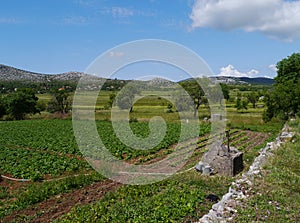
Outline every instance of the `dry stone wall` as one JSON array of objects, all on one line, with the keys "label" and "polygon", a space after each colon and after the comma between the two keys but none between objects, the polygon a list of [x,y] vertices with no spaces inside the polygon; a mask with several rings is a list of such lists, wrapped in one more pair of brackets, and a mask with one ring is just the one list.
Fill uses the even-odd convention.
[{"label": "dry stone wall", "polygon": [[229,189],[228,193],[226,193],[218,203],[214,204],[208,214],[204,215],[197,223],[222,223],[231,222],[234,218],[237,213],[236,207],[240,206],[244,199],[246,199],[250,196],[251,192],[251,187],[255,178],[262,177],[262,170],[263,166],[267,163],[269,157],[273,155],[274,150],[280,147],[283,143],[292,139],[295,133],[289,131],[288,125],[285,125],[280,134],[275,140],[276,141],[268,143],[265,147],[261,149],[258,157],[256,157],[253,163],[250,167],[248,172],[243,174],[241,178],[232,183]]}]

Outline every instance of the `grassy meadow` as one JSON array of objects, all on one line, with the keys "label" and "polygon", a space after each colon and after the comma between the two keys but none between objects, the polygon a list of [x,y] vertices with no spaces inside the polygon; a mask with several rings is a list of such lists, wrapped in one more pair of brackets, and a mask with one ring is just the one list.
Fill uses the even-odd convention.
[{"label": "grassy meadow", "polygon": [[234,220],[237,222],[299,222],[300,220],[299,210],[300,204],[300,173],[299,169],[300,153],[300,119],[289,123],[296,135],[292,142],[287,143],[287,144],[275,151],[275,155],[270,159],[268,163],[264,168],[264,177],[256,180],[253,186],[253,196],[241,207],[238,210],[237,218]]}]

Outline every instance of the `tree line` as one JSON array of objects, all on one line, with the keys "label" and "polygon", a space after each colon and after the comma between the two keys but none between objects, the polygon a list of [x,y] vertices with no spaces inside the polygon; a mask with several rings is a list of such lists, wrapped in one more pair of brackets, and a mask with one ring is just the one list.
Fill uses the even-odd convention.
[{"label": "tree line", "polygon": [[58,112],[64,114],[68,113],[71,109],[72,101],[70,95],[70,90],[66,90],[62,88],[52,91],[52,98],[50,102],[46,104],[38,100],[33,89],[27,88],[16,89],[15,91],[5,95],[0,95],[0,118],[5,117],[6,120],[21,120],[25,119],[26,115],[39,113],[46,110],[51,113]]},{"label": "tree line", "polygon": [[263,119],[266,121],[269,121],[275,118],[283,120],[286,120],[290,117],[300,116],[300,53],[293,53],[293,54],[282,60],[277,63],[277,74],[273,88],[266,96],[266,102],[267,108],[263,115]]},{"label": "tree line", "polygon": [[[250,102],[255,109],[259,99],[263,96],[266,109],[263,114],[263,118],[265,122],[275,119],[286,120],[292,116],[300,116],[300,53],[295,53],[285,58],[277,63],[277,75],[275,78],[275,82],[272,87],[265,90],[254,90],[249,93],[243,95],[238,92],[235,99],[235,106],[238,111],[246,111]],[[13,89],[13,85],[6,83],[9,88],[5,87],[2,82],[2,90],[10,90],[0,96],[0,119],[4,116],[9,120],[13,119],[18,120],[24,119],[27,114],[35,114],[45,110],[52,113],[57,112],[64,114],[68,113],[71,109],[72,102],[71,95],[75,88],[73,85],[66,88],[57,88],[50,90],[52,97],[51,101],[46,105],[39,101],[35,94],[37,90],[27,83],[24,83],[27,88]],[[192,99],[193,104],[187,105],[186,100],[179,95],[176,96],[176,110],[190,109],[194,109],[194,116],[202,104],[206,105],[208,102],[206,96],[196,80],[189,80],[179,83],[188,93]],[[134,100],[134,95],[139,93],[131,89],[128,89],[121,92],[121,95],[111,94],[108,104],[106,106],[108,110],[112,105],[116,98],[116,104],[122,109],[130,109],[132,112],[132,103]],[[220,83],[222,93],[225,100],[230,100],[229,92],[233,86]],[[108,85],[107,88],[119,90],[127,83],[112,79],[110,83],[115,85]],[[44,84],[39,84],[40,88]],[[172,107],[168,107],[170,112]],[[212,91],[210,94],[217,93]]]}]

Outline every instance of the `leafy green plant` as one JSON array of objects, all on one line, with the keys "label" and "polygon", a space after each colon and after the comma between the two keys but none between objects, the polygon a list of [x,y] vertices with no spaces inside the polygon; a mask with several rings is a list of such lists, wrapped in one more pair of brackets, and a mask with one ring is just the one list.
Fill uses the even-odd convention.
[{"label": "leafy green plant", "polygon": [[[65,222],[78,221],[121,222],[170,222],[195,221],[211,208],[212,203],[207,201],[204,197],[209,193],[214,193],[220,196],[227,191],[230,179],[221,177],[205,178],[194,172],[188,172],[183,174],[179,174],[159,183],[143,186],[124,186],[115,193],[109,193],[96,204],[75,208],[61,220]],[[79,173],[84,173],[91,168],[81,156],[73,135],[72,124],[71,120],[28,120],[24,121],[1,122],[0,141],[0,171],[18,177],[23,177],[38,181],[42,178],[72,174]],[[96,121],[97,128],[103,142],[113,155],[121,159],[134,160],[141,163],[172,153],[172,145],[176,144],[180,135],[181,124],[175,122],[167,123],[167,131],[165,137],[155,148],[146,151],[140,150],[134,150],[123,144],[115,135],[111,122],[105,121]],[[104,178],[100,176],[81,176],[50,182],[32,182],[25,190],[14,193],[15,200],[7,203],[0,208],[0,217],[9,214],[15,210],[20,210],[37,203],[57,194],[70,191]],[[207,146],[211,124],[205,123],[199,126],[199,133],[200,139],[191,139],[189,133],[184,137],[190,141],[181,142],[182,149],[189,144],[197,144],[198,148]],[[130,122],[131,131],[136,135],[143,138],[149,135],[149,122]],[[260,145],[244,153],[246,167],[252,162],[262,145]],[[243,131],[236,129],[232,131],[232,135],[236,140],[240,140],[241,146],[245,145],[245,137]],[[194,160],[199,159],[203,153],[204,149],[193,154]],[[187,163],[191,166],[195,163]]]},{"label": "leafy green plant", "polygon": [[10,148],[4,147],[0,145],[0,157],[1,169],[4,174],[10,174],[15,177],[28,179],[32,179],[34,181],[38,181],[42,179],[44,175],[48,174],[54,176],[59,176],[67,172],[71,173],[71,172],[75,173],[79,171],[86,170],[90,169],[89,165],[84,160],[80,160],[75,158],[70,158],[54,154],[20,148]]},{"label": "leafy green plant", "polygon": [[90,175],[81,175],[74,177],[70,176],[70,177],[59,180],[40,183],[33,183],[28,186],[25,191],[22,191],[17,194],[15,201],[8,205],[0,208],[0,219],[16,210],[21,210],[29,206],[45,200],[49,198],[58,194],[63,193],[69,192],[73,190],[78,189],[86,185],[88,185],[94,182],[98,182],[106,179],[99,174],[94,172]]},{"label": "leafy green plant", "polygon": [[229,178],[217,178],[211,179],[202,177],[196,173],[188,173],[184,175],[175,176],[170,179],[149,185],[127,186],[122,187],[116,192],[107,194],[105,197],[95,204],[88,205],[80,207],[74,207],[71,212],[65,215],[59,222],[89,222],[93,221],[102,222],[181,222],[185,220],[190,221],[196,221],[207,211],[211,208],[212,203],[205,199],[208,193],[213,191],[220,196],[226,191],[229,182]]}]

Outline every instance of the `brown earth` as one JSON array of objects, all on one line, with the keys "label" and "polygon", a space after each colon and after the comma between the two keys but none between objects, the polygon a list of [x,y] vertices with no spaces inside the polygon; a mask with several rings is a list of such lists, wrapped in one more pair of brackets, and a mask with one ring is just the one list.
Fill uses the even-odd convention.
[{"label": "brown earth", "polygon": [[242,145],[249,144],[242,150],[245,151],[249,150],[255,147],[264,143],[266,139],[270,136],[268,133],[257,132],[247,131],[243,131],[244,133],[241,137],[247,136],[245,137],[249,138],[241,142],[236,145],[238,147]]},{"label": "brown earth", "polygon": [[83,205],[98,201],[108,192],[112,191],[116,191],[121,185],[121,184],[114,182],[110,180],[106,180],[101,182],[91,184],[80,189],[71,192],[58,195],[37,204],[27,209],[20,211],[15,212],[8,216],[4,217],[1,221],[2,223],[15,221],[20,222],[28,222],[21,216],[26,216],[27,219],[30,219],[30,222],[50,222],[69,212],[71,208],[77,205]]}]

